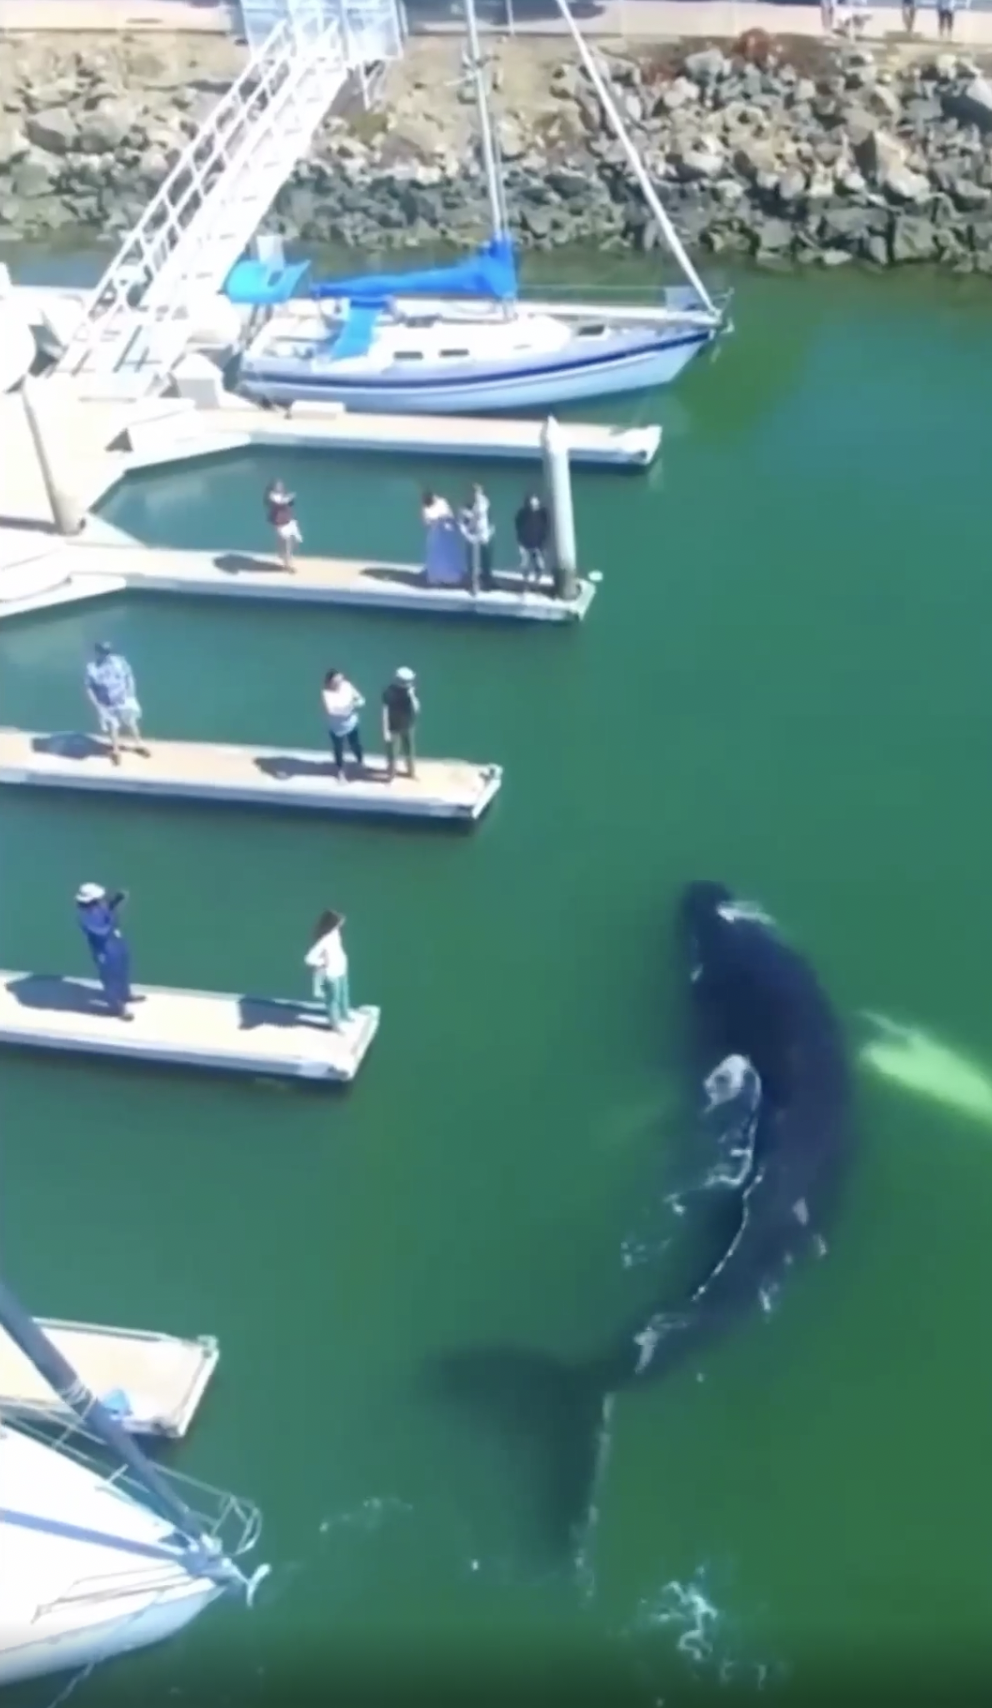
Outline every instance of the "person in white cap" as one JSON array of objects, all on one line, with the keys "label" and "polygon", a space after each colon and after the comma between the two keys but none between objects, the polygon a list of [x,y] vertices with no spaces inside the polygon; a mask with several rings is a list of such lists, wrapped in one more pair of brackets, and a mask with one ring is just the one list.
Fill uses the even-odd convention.
[{"label": "person in white cap", "polygon": [[75,900],[77,920],[84,934],[111,1012],[120,1019],[129,1021],[134,1017],[131,1013],[130,961],[129,950],[118,923],[118,911],[128,897],[125,891],[109,893],[101,884],[85,883],[78,889]]},{"label": "person in white cap", "polygon": [[387,779],[391,782],[395,779],[397,753],[402,754],[406,764],[407,775],[412,779],[416,776],[415,765],[414,731],[420,707],[416,691],[416,678],[413,670],[405,666],[398,668],[382,694],[382,730],[387,763]]}]

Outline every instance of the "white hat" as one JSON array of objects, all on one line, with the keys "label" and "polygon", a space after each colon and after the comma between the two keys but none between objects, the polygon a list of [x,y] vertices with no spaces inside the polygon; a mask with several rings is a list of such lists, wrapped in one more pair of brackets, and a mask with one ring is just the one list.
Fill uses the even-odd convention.
[{"label": "white hat", "polygon": [[80,886],[76,896],[76,903],[84,905],[104,899],[106,893],[105,887],[96,883],[85,883]]},{"label": "white hat", "polygon": [[397,681],[408,683],[415,681],[415,672],[408,667],[401,667],[396,670],[395,675]]}]

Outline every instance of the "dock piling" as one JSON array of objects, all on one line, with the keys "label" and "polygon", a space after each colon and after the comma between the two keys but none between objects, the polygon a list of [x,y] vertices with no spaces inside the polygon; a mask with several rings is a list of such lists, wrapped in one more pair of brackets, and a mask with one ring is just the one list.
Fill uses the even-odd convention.
[{"label": "dock piling", "polygon": [[82,530],[85,518],[83,508],[57,480],[42,417],[37,406],[34,383],[29,376],[22,381],[21,393],[25,415],[57,532],[64,536],[78,535]]},{"label": "dock piling", "polygon": [[564,601],[575,601],[579,590],[571,473],[567,440],[555,418],[549,416],[542,427],[541,446],[546,486],[550,502],[552,526],[553,568],[560,598]]}]

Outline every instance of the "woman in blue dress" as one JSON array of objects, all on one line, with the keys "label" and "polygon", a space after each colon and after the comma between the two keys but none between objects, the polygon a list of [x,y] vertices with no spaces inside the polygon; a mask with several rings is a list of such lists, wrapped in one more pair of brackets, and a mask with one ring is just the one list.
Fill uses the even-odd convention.
[{"label": "woman in blue dress", "polygon": [[82,884],[76,895],[77,920],[84,934],[110,1009],[118,1017],[127,1021],[132,1021],[129,948],[118,923],[118,912],[128,896],[124,891],[109,893],[100,884]]}]

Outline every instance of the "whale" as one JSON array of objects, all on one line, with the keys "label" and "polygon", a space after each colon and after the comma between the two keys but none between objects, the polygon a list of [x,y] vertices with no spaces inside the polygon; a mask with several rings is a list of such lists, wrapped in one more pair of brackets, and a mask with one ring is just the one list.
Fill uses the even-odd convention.
[{"label": "whale", "polygon": [[867,1012],[863,1016],[873,1027],[873,1035],[861,1047],[858,1059],[877,1074],[919,1097],[931,1100],[945,1108],[988,1127],[992,1127],[992,1073],[919,1028],[900,1024],[883,1015]]},{"label": "whale", "polygon": [[674,933],[679,976],[685,999],[684,1053],[689,1094],[688,1143],[697,1160],[691,1191],[679,1193],[690,1237],[688,1273],[677,1288],[662,1275],[648,1298],[607,1344],[580,1360],[565,1360],[546,1350],[513,1345],[453,1349],[430,1360],[431,1383],[447,1398],[517,1441],[525,1437],[540,1469],[541,1488],[535,1504],[545,1541],[556,1553],[580,1547],[591,1515],[613,1396],[662,1379],[748,1315],[770,1310],[793,1266],[807,1256],[822,1256],[854,1145],[849,1046],[830,1000],[810,963],[783,938],[771,917],[715,880],[687,883],[677,903]]}]

